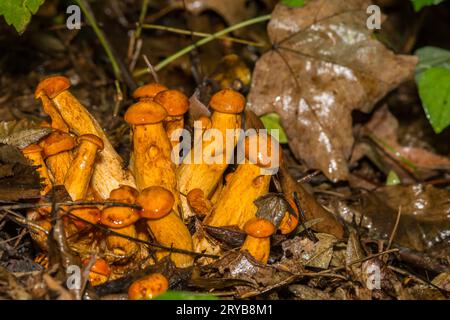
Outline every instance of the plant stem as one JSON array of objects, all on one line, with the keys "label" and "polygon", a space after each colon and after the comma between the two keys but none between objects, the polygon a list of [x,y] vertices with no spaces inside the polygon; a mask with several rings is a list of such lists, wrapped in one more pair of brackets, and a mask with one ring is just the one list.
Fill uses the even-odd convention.
[{"label": "plant stem", "polygon": [[86,17],[86,19],[93,29],[100,42],[104,49],[112,66],[114,74],[117,80],[121,80],[121,73],[119,65],[106,38],[102,30],[99,28],[95,18],[88,8],[88,4],[83,0],[73,0],[81,9]]},{"label": "plant stem", "polygon": [[[143,24],[142,27],[144,29],[153,29],[160,30],[186,35],[192,35],[198,37],[203,37],[203,38],[207,37],[212,36],[212,34],[194,31],[191,31],[178,28],[164,26],[160,25],[150,24]],[[265,44],[237,38],[226,36],[219,36],[221,37],[217,37],[217,38],[247,45],[258,47],[263,47]]]},{"label": "plant stem", "polygon": [[[248,26],[266,21],[270,19],[272,15],[264,15],[244,21],[229,27],[213,34],[204,38],[193,44],[184,48],[170,56],[165,59],[155,66],[155,71],[159,71],[165,67],[172,62],[178,59],[184,55],[199,47],[231,32]],[[135,71],[133,75],[134,77],[138,77],[149,72],[147,68],[143,68]]]}]

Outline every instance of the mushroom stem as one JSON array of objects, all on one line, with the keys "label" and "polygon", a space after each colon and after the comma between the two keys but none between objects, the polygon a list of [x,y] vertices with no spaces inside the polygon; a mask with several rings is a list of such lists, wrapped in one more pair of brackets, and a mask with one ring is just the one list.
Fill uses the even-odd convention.
[{"label": "mushroom stem", "polygon": [[[281,156],[280,149],[276,140],[272,139],[270,135],[257,133],[249,136],[245,138],[245,150],[246,162],[239,165],[237,169],[231,176],[227,176],[228,181],[215,205],[211,214],[205,219],[205,223],[209,225],[218,227],[235,225],[242,228],[246,222],[255,216],[257,209],[253,201],[265,194],[269,191],[270,180],[274,170],[278,168],[281,161]],[[262,148],[266,146],[265,150]]]},{"label": "mushroom stem", "polygon": [[52,187],[52,184],[48,170],[43,158],[42,153],[42,148],[38,145],[32,144],[21,150],[22,154],[31,162],[33,166],[36,166],[40,177],[43,181],[44,188],[41,191],[41,195],[45,195],[49,192]]},{"label": "mushroom stem", "polygon": [[271,175],[261,175],[261,168],[253,164],[248,163],[239,165],[237,169],[231,176],[230,181],[226,184],[221,193],[219,198],[216,203],[211,214],[205,220],[205,224],[217,227],[230,226],[234,225],[242,228],[247,221],[255,216],[258,207],[252,202],[269,191]]},{"label": "mushroom stem", "polygon": [[94,165],[98,151],[103,149],[103,141],[98,137],[91,134],[87,134],[79,137],[79,147],[65,178],[64,184],[73,201],[85,199],[89,188],[89,183],[94,171]]},{"label": "mushroom stem", "polygon": [[242,244],[241,251],[247,251],[257,260],[263,263],[267,263],[270,252],[270,237],[264,238],[258,238],[247,235],[243,245]]},{"label": "mushroom stem", "polygon": [[[107,198],[111,190],[115,189],[120,185],[126,185],[135,186],[134,180],[130,172],[123,168],[123,161],[113,148],[102,128],[95,119],[86,109],[69,91],[70,83],[69,79],[59,76],[55,76],[41,81],[36,90],[35,95],[38,98],[44,99],[45,96],[49,98],[63,120],[68,126],[72,132],[78,135],[91,134],[100,137],[104,145],[104,149],[99,155],[93,174],[91,183],[94,189],[103,199]],[[57,117],[53,113],[50,113],[54,122]]]},{"label": "mushroom stem", "polygon": [[[206,148],[210,143],[202,140],[198,142],[202,144],[202,163],[191,163],[194,158],[194,152],[198,149],[194,146],[189,152],[180,166],[178,172],[179,189],[181,193],[187,195],[192,189],[201,189],[207,198],[210,198],[220,181],[224,172],[229,164],[232,154],[226,147],[234,149],[238,140],[236,136],[234,142],[230,147],[228,141],[223,141],[222,146],[222,150],[215,150],[217,155],[219,153],[225,155],[222,163],[209,163],[206,159],[212,156],[208,154],[208,148]],[[240,94],[230,89],[226,89],[220,91],[213,96],[209,104],[215,110],[211,117],[211,128],[219,130],[223,137],[227,137],[227,129],[235,130],[241,128],[241,118],[240,114],[245,106],[245,98]],[[190,210],[185,197],[181,197],[183,212],[186,218],[194,214]]]},{"label": "mushroom stem", "polygon": [[55,185],[60,185],[64,184],[64,180],[73,159],[71,151],[75,146],[75,139],[68,134],[60,131],[56,131],[52,133],[41,143],[46,163],[53,177],[53,181]]}]

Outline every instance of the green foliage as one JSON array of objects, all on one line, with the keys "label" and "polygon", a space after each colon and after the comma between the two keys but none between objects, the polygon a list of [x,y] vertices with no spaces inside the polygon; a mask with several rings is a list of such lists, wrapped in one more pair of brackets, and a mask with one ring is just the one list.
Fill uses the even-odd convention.
[{"label": "green foliage", "polygon": [[154,300],[219,300],[216,296],[208,294],[200,294],[184,291],[167,291],[167,292],[155,298]]},{"label": "green foliage", "polygon": [[400,178],[398,176],[395,172],[396,171],[391,170],[388,175],[387,177],[386,184],[388,186],[397,185],[401,183]]},{"label": "green foliage", "polygon": [[416,68],[416,82],[418,86],[421,100],[427,116],[435,132],[440,134],[450,123],[450,108],[449,99],[450,77],[450,51],[435,47],[424,47],[417,50],[416,54],[419,58],[419,63]]},{"label": "green foliage", "polygon": [[304,5],[304,0],[282,0],[281,2],[285,5],[291,7],[300,7]]},{"label": "green foliage", "polygon": [[444,1],[445,0],[411,0],[413,4],[414,9],[416,12],[420,11],[423,7],[440,4],[440,3]]},{"label": "green foliage", "polygon": [[438,133],[442,132],[446,127],[450,125],[450,70],[442,67],[434,67],[428,69],[421,74],[418,81],[419,93],[424,108],[427,116],[435,132]]},{"label": "green foliage", "polygon": [[287,136],[283,128],[280,123],[280,116],[276,113],[270,113],[260,117],[260,119],[264,125],[265,128],[271,133],[272,130],[278,130],[278,138],[280,143],[287,143],[288,141]]},{"label": "green foliage", "polygon": [[418,81],[421,74],[428,69],[434,67],[441,67],[445,68],[450,69],[450,51],[441,48],[428,46],[429,47],[423,47],[417,50],[415,53],[419,58],[419,63],[416,68],[416,80]]},{"label": "green foliage", "polygon": [[22,33],[30,21],[32,15],[36,13],[39,8],[44,2],[46,0],[0,0],[0,16],[3,15],[5,20],[8,25],[13,25],[18,33]]}]

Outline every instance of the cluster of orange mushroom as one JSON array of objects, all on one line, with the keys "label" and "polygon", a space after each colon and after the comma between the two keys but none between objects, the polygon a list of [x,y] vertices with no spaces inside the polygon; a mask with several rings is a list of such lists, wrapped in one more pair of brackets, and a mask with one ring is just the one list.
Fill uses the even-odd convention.
[{"label": "cluster of orange mushroom", "polygon": [[[260,174],[267,166],[258,152],[255,157],[246,152],[247,161],[238,165],[235,171],[226,175],[230,160],[226,158],[220,163],[204,161],[199,163],[185,160],[193,157],[190,151],[179,165],[175,164],[171,157],[172,149],[179,143],[170,139],[174,131],[184,128],[184,118],[189,106],[189,100],[182,92],[170,89],[158,83],[152,83],[139,88],[132,94],[137,102],[129,107],[124,116],[125,121],[131,126],[132,150],[128,168],[124,167],[123,161],[111,144],[102,128],[96,120],[69,90],[70,80],[61,76],[54,76],[40,82],[35,93],[36,98],[41,100],[44,112],[51,118],[51,123],[42,124],[53,128],[52,133],[37,144],[31,145],[21,151],[35,165],[43,182],[42,195],[46,195],[54,185],[63,185],[73,201],[104,201],[114,205],[82,205],[61,208],[67,213],[64,217],[65,231],[73,249],[79,253],[83,261],[88,261],[93,254],[99,256],[91,270],[91,285],[98,285],[122,276],[133,268],[143,268],[167,256],[180,268],[188,267],[194,264],[194,253],[220,253],[220,248],[210,241],[190,232],[185,224],[188,217],[196,216],[203,224],[216,227],[237,226],[248,235],[241,249],[245,250],[262,263],[267,263],[270,251],[270,237],[277,229],[270,221],[256,217],[257,208],[254,203],[257,198],[269,192],[271,174]],[[245,99],[241,94],[230,89],[223,89],[212,96],[209,105],[213,111],[210,118],[201,117],[202,130],[213,128],[225,134],[227,130],[241,129],[241,115],[245,106]],[[42,228],[33,233],[33,238],[44,251],[48,248],[46,238],[51,226],[50,210],[46,207],[30,211],[27,217]],[[287,212],[279,228],[284,235],[295,230],[298,219]],[[149,298],[152,294],[141,288],[148,279],[142,279],[130,289],[130,297]],[[261,142],[271,145],[271,136],[256,135],[245,137],[245,144]],[[228,155],[227,148],[234,148],[240,139],[236,138],[232,144],[224,142],[222,154]],[[193,142],[202,144],[202,150],[208,150],[209,141],[198,139]],[[96,224],[108,228],[111,232],[98,232]],[[168,287],[166,283],[156,276],[152,276],[162,283],[159,288]],[[160,244],[158,248],[147,246],[148,241]],[[203,158],[213,156],[204,151]],[[180,249],[173,252],[169,248]]]}]

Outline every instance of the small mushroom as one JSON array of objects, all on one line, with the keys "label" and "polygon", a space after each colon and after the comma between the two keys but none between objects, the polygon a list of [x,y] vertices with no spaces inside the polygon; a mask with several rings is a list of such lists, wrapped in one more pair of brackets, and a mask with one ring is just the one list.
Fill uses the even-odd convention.
[{"label": "small mushroom", "polygon": [[[106,238],[106,243],[107,247],[114,255],[114,261],[123,261],[128,259],[132,257],[137,251],[139,247],[136,242],[128,239],[124,237],[117,235],[108,235]],[[136,229],[134,225],[130,225],[120,228],[112,229],[117,233],[127,237],[133,238],[133,239],[137,238],[137,234]]]},{"label": "small mushroom", "polygon": [[[139,213],[136,209],[130,207],[122,206],[112,206],[103,208],[101,216],[101,223],[106,226],[112,228],[121,228],[126,227],[133,224],[140,218]],[[120,187],[111,191],[108,201],[115,202],[120,202],[128,204],[134,204],[138,195],[138,191],[132,187],[126,186],[120,186]]]},{"label": "small mushroom", "polygon": [[[192,251],[193,247],[192,238],[189,231],[180,218],[173,210],[174,197],[170,191],[160,186],[153,186],[142,190],[136,201],[142,208],[140,213],[141,217],[145,218],[150,232],[159,244],[170,247]],[[170,256],[175,265],[180,268],[191,266],[193,263],[193,257],[187,254],[175,253],[170,253]],[[158,260],[168,255],[169,252],[162,250],[157,250],[156,255]]]},{"label": "small mushroom", "polygon": [[269,221],[265,219],[255,217],[251,219],[245,224],[244,229],[247,235],[244,243],[241,248],[241,251],[247,251],[257,260],[263,263],[267,263],[270,252],[270,239],[271,235],[275,233],[276,229],[274,225]]},{"label": "small mushroom", "polygon": [[[89,281],[92,287],[93,286],[97,286],[106,283],[109,279],[111,272],[110,266],[108,264],[104,259],[99,258],[98,257],[92,266],[89,273]],[[89,259],[84,259],[82,262],[83,265],[86,265],[89,261]]]},{"label": "small mushroom", "polygon": [[[136,238],[137,234],[134,224],[140,217],[139,213],[135,208],[120,206],[113,206],[111,207],[106,207],[102,210],[101,219],[102,224],[112,229],[116,232],[129,237]],[[106,238],[106,242],[108,249],[112,251],[119,258],[115,260],[123,260],[132,257],[137,251],[139,246],[136,242],[117,235],[108,235]],[[138,191],[132,187],[126,186],[120,186],[120,187],[111,191],[108,201],[121,202],[129,204],[134,204],[138,195]]]},{"label": "small mushroom", "polygon": [[66,175],[64,183],[66,189],[68,193],[74,201],[85,199],[89,188],[89,183],[93,174],[94,169],[94,165],[98,151],[103,149],[103,141],[97,136],[89,134],[78,137],[79,146],[76,154]]},{"label": "small mushroom", "polygon": [[133,98],[140,100],[151,100],[159,93],[168,89],[167,87],[159,83],[154,82],[138,87],[132,94]]},{"label": "small mushroom", "polygon": [[[85,230],[90,229],[92,225],[90,224],[97,224],[100,220],[101,215],[101,211],[96,207],[92,206],[88,206],[84,207],[78,207],[72,210],[71,213],[72,215],[81,219],[82,220],[79,220],[75,218],[71,219],[72,222],[78,230]],[[87,221],[88,223],[84,222]]]},{"label": "small mushroom", "polygon": [[288,202],[294,211],[295,211],[296,215],[291,214],[288,210],[286,212],[280,223],[279,229],[281,233],[282,234],[286,235],[294,231],[296,228],[299,222],[298,217],[299,214],[296,206],[293,200],[289,199],[288,198]]},{"label": "small mushroom", "polygon": [[[35,97],[41,99],[43,102],[44,111],[49,114],[52,119],[52,127],[59,129],[66,132],[69,131],[60,127],[65,123],[71,132],[79,136],[87,134],[92,134],[97,136],[103,141],[104,149],[99,155],[93,174],[91,183],[93,188],[103,200],[109,196],[110,191],[116,188],[120,185],[126,185],[135,186],[133,177],[129,171],[123,168],[123,161],[112,146],[102,128],[94,118],[69,90],[70,86],[70,82],[68,78],[60,76],[52,76],[40,82],[35,91]],[[50,100],[51,104],[47,103],[46,97]],[[63,124],[60,123],[62,118]]]},{"label": "small mushroom", "polygon": [[53,181],[55,185],[63,185],[65,177],[73,159],[71,151],[76,145],[75,139],[69,134],[58,130],[53,132],[46,138],[42,141],[41,145],[43,149],[43,154],[47,165],[53,177]]},{"label": "small mushroom", "polygon": [[37,171],[40,177],[43,181],[43,188],[41,191],[41,195],[45,195],[49,192],[52,187],[52,184],[48,170],[43,158],[42,153],[42,148],[36,144],[32,144],[21,150],[23,155],[32,163],[32,165],[37,167]]},{"label": "small mushroom", "polygon": [[207,215],[210,211],[212,207],[212,202],[205,198],[205,196],[203,190],[197,188],[190,191],[187,196],[187,201],[190,207],[198,216],[203,217]]},{"label": "small mushroom", "polygon": [[[192,190],[197,188],[202,190],[207,198],[211,197],[217,186],[220,182],[223,174],[227,167],[231,159],[224,159],[223,163],[208,163],[204,159],[211,156],[207,152],[207,146],[210,142],[202,141],[195,142],[202,143],[203,147],[202,163],[190,163],[194,158],[195,146],[186,156],[179,168],[178,173],[178,180],[180,193],[186,195]],[[241,129],[241,118],[240,114],[243,110],[245,106],[245,98],[239,93],[230,89],[224,89],[213,95],[209,104],[214,111],[211,117],[211,127],[220,131],[223,137],[227,137],[227,129],[232,130]],[[191,215],[190,210],[185,198],[181,196],[183,210],[185,218]],[[224,141],[222,150],[218,151],[231,158],[232,152],[227,152],[227,148],[230,144]],[[234,143],[231,147],[234,149],[238,139],[235,139]]]},{"label": "small mushroom", "polygon": [[181,92],[177,90],[166,90],[160,92],[154,97],[154,101],[158,103],[163,106],[166,110],[168,115],[164,120],[164,126],[168,137],[171,143],[174,148],[179,142],[178,140],[173,140],[172,135],[176,130],[184,128],[184,114],[188,111],[189,107],[189,99]]},{"label": "small mushroom", "polygon": [[175,196],[174,211],[178,214],[179,193],[177,187],[177,183],[175,169],[175,165],[171,158],[171,145],[163,126],[163,121],[167,116],[166,110],[158,103],[151,101],[141,101],[130,106],[125,115],[125,121],[132,125],[132,131],[133,151],[132,156],[133,160],[130,167],[135,176],[137,188],[141,190],[151,186],[160,186],[169,190]]},{"label": "small mushroom", "polygon": [[154,273],[139,279],[132,284],[128,290],[128,298],[132,300],[149,300],[154,298],[166,292],[169,287],[169,283],[166,277],[159,273]]},{"label": "small mushroom", "polygon": [[[235,172],[231,174],[227,183],[223,189],[210,215],[203,221],[208,225],[217,227],[230,226],[237,226],[242,229],[246,222],[255,216],[257,209],[254,203],[255,200],[268,192],[271,178],[271,172],[279,165],[276,163],[271,164],[269,156],[272,156],[272,143],[278,143],[267,135],[254,134],[245,138],[245,151],[247,162],[239,165]],[[250,153],[250,145],[259,147],[259,143],[267,145],[267,153],[263,153],[262,150],[257,149],[255,154]],[[281,162],[281,152],[278,157]]]}]

